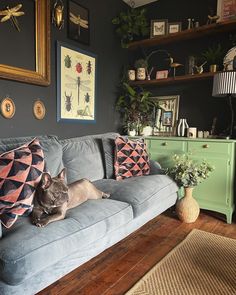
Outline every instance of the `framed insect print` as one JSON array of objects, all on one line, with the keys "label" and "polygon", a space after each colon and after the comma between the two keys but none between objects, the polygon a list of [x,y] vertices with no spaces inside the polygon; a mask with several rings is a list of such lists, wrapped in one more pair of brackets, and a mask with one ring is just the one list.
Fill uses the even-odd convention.
[{"label": "framed insect print", "polygon": [[157,107],[156,106],[155,112],[154,135],[165,136],[172,136],[176,135],[176,128],[178,117],[179,106],[179,102],[180,96],[176,95],[172,95],[174,96],[164,96],[152,97],[152,100],[156,103]]},{"label": "framed insect print", "polygon": [[163,36],[167,34],[168,21],[167,19],[164,19],[160,20],[151,20],[151,32],[150,37],[152,38],[160,36]]},{"label": "framed insect print", "polygon": [[84,44],[89,45],[90,41],[90,31],[89,14],[89,10],[76,2],[71,0],[69,0],[68,5],[68,36],[69,38]]},{"label": "framed insect print", "polygon": [[0,24],[1,22],[0,38],[2,46],[0,46],[0,78],[20,81],[26,83],[41,85],[46,86],[50,84],[50,1],[44,0],[30,0],[18,2],[16,1],[2,0],[0,3]]},{"label": "framed insect print", "polygon": [[58,42],[57,47],[57,120],[65,122],[80,122],[95,123],[95,111],[96,89],[96,73],[97,69],[96,62],[96,55],[73,46]]}]

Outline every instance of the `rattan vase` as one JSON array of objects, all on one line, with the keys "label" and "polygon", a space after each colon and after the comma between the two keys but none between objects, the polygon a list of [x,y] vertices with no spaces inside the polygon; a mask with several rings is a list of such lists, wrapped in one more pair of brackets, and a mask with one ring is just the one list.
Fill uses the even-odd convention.
[{"label": "rattan vase", "polygon": [[192,187],[186,187],[185,189],[185,193],[184,197],[177,202],[176,207],[176,211],[178,216],[180,220],[186,223],[191,223],[195,222],[199,215],[200,210],[197,202],[193,197],[192,195],[193,189]]}]

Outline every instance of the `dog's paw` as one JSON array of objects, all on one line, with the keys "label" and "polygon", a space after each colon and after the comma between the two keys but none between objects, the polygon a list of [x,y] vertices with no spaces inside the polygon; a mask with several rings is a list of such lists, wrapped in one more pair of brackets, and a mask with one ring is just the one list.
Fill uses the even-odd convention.
[{"label": "dog's paw", "polygon": [[45,227],[48,223],[48,221],[46,220],[41,220],[37,222],[34,224],[38,227]]},{"label": "dog's paw", "polygon": [[105,193],[103,192],[102,198],[105,199],[109,198],[110,196],[110,194],[109,193]]}]

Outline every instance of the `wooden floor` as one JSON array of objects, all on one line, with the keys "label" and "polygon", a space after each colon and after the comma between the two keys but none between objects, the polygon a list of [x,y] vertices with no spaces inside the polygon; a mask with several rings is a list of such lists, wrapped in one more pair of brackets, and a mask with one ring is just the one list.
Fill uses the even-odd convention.
[{"label": "wooden floor", "polygon": [[162,214],[122,241],[115,245],[53,284],[38,294],[43,295],[49,294],[72,295],[78,294],[83,295],[119,295],[123,294],[174,247],[184,239],[193,228],[197,228],[206,231],[215,233],[227,237],[236,238],[236,223],[229,225],[211,213],[202,211],[197,221],[193,224],[184,224],[178,220],[173,212],[169,211],[166,213]]}]

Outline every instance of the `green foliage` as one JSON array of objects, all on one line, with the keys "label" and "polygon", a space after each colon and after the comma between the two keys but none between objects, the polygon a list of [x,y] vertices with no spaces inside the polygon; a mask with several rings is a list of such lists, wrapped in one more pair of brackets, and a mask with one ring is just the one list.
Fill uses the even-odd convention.
[{"label": "green foliage", "polygon": [[225,53],[225,50],[223,50],[221,44],[216,45],[218,46],[215,45],[211,47],[210,47],[202,53],[202,56],[205,58],[209,65],[212,65],[217,64],[217,65],[221,64]]},{"label": "green foliage", "polygon": [[147,69],[148,67],[148,61],[145,59],[140,59],[136,60],[134,65],[135,69],[142,68],[143,68]]},{"label": "green foliage", "polygon": [[122,12],[116,17],[112,19],[112,23],[117,27],[116,29],[116,33],[118,34],[121,39],[121,45],[123,48],[127,48],[129,42],[133,41],[135,37],[137,37],[142,36],[142,37],[146,36],[149,32],[148,22],[146,16],[145,17],[146,10],[144,9],[130,8],[132,9],[127,10],[127,12]]},{"label": "green foliage", "polygon": [[197,162],[190,159],[189,160],[189,155],[185,154],[181,155],[174,155],[173,159],[175,164],[174,165],[169,171],[168,173],[176,182],[178,186],[188,187],[192,187],[196,186],[200,183],[205,179],[209,177],[210,174],[214,169],[215,168],[204,160],[201,162]]},{"label": "green foliage", "polygon": [[122,83],[122,93],[118,99],[116,105],[117,110],[121,112],[124,120],[125,127],[130,126],[131,122],[133,127],[136,123],[136,127],[138,125],[144,126],[150,124],[151,118],[155,104],[150,98],[151,94],[149,91],[147,91],[140,87],[132,87],[127,83]]}]

